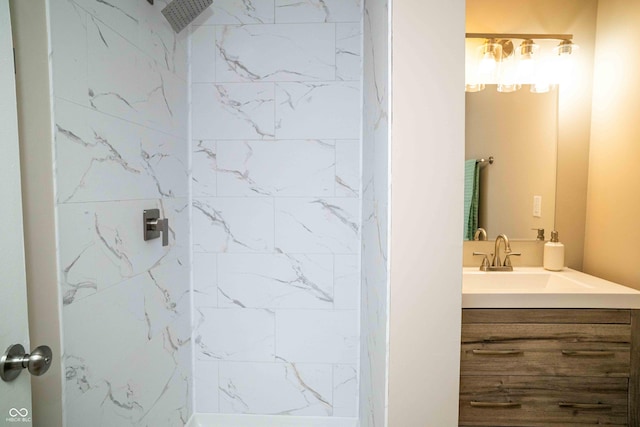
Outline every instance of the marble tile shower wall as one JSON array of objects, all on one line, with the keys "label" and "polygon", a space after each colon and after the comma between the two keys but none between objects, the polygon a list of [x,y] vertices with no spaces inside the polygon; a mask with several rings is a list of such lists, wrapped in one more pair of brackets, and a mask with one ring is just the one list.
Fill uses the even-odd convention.
[{"label": "marble tile shower wall", "polygon": [[[167,1],[156,0],[153,7],[145,0],[49,0],[55,133],[55,175],[57,203],[60,284],[63,308],[62,328],[64,357],[66,425],[70,427],[103,426],[184,426],[191,414],[191,311],[190,304],[189,177],[187,33],[177,37],[159,12]],[[170,222],[170,245],[162,248],[160,240],[142,241],[142,210],[157,207]]]},{"label": "marble tile shower wall", "polygon": [[191,38],[192,82],[192,225],[194,260],[195,346],[195,391],[197,412],[273,414],[356,417],[358,403],[360,200],[361,71],[361,0],[218,0],[195,22]]},{"label": "marble tile shower wall", "polygon": [[362,254],[362,285],[361,342],[360,363],[361,375],[359,419],[361,427],[386,426],[388,351],[387,327],[388,319],[388,240],[389,198],[389,75],[389,7],[387,1],[364,0],[363,51],[364,70],[363,81],[364,110],[363,115],[363,163]]}]

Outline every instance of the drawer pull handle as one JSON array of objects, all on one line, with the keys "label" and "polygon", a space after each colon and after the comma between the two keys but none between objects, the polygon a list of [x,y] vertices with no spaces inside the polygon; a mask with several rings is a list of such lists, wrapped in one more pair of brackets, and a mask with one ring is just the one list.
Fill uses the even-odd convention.
[{"label": "drawer pull handle", "polygon": [[609,357],[614,356],[614,352],[610,351],[580,351],[566,350],[562,350],[562,354],[566,356],[581,357]]},{"label": "drawer pull handle", "polygon": [[589,410],[611,410],[613,405],[607,404],[598,403],[592,404],[582,403],[560,402],[559,401],[558,406],[562,408],[580,409]]},{"label": "drawer pull handle", "polygon": [[491,350],[475,349],[471,351],[475,355],[516,355],[523,354],[523,350]]},{"label": "drawer pull handle", "polygon": [[470,404],[472,407],[485,408],[517,408],[521,407],[521,404],[516,402],[487,402],[475,401],[471,401]]}]

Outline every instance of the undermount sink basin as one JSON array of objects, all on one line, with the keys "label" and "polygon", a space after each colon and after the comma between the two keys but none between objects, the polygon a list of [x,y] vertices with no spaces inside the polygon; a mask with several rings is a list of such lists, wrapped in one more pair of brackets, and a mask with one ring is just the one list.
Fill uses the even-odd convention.
[{"label": "undermount sink basin", "polygon": [[640,309],[640,292],[630,288],[573,270],[567,269],[557,272],[546,271],[540,267],[525,267],[517,268],[512,272],[483,272],[471,267],[463,269],[462,298],[462,308],[601,308],[624,309]]}]

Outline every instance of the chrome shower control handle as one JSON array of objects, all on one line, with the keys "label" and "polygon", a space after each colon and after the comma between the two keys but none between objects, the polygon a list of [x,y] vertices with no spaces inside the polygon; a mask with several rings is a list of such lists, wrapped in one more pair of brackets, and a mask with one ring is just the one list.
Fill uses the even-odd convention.
[{"label": "chrome shower control handle", "polygon": [[47,372],[51,365],[52,361],[52,350],[46,345],[40,346],[33,350],[31,354],[26,354],[24,347],[20,344],[16,344],[9,347],[0,360],[0,377],[3,381],[8,382],[12,381],[19,376],[23,369],[27,368],[30,373],[35,376],[40,376]]},{"label": "chrome shower control handle", "polygon": [[147,222],[147,230],[152,231],[160,232],[162,235],[162,245],[167,247],[168,243],[168,219],[164,218],[165,219],[159,219],[151,220]]},{"label": "chrome shower control handle", "polygon": [[169,227],[167,218],[160,218],[159,209],[149,209],[143,211],[143,221],[144,239],[145,241],[157,238],[162,234],[162,246],[168,246]]}]

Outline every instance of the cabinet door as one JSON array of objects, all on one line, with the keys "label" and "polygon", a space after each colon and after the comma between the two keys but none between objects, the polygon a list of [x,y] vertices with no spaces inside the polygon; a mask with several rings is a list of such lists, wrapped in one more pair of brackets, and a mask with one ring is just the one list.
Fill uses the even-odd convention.
[{"label": "cabinet door", "polygon": [[460,426],[535,426],[600,425],[619,426],[628,425],[627,413],[628,409],[627,378],[576,378],[521,376],[496,376],[494,377],[462,377],[460,393]]}]

